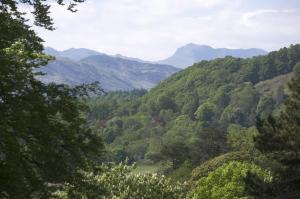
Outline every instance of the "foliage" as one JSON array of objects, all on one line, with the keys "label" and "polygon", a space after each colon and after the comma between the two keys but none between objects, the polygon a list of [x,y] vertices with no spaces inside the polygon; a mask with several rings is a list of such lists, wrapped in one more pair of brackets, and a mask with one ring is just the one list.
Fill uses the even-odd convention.
[{"label": "foliage", "polygon": [[[0,2],[0,10],[5,12],[9,12],[11,16],[12,16],[21,20],[25,20],[24,19],[23,17],[24,13],[19,11],[18,9],[19,5],[17,4],[26,4],[27,6],[31,6],[33,9],[32,13],[34,17],[34,23],[35,25],[43,27],[50,30],[54,30],[53,24],[53,20],[50,16],[50,4],[46,2],[48,1],[42,0],[4,0]],[[60,5],[65,5],[67,2],[68,6],[67,9],[73,12],[76,12],[75,6],[79,3],[81,3],[85,1],[86,0],[56,0],[56,2]]]},{"label": "foliage", "polygon": [[188,181],[190,179],[192,171],[192,165],[189,161],[185,161],[180,167],[174,170],[166,170],[162,173],[165,173],[167,177],[169,177],[173,180],[171,181],[178,182],[176,181],[183,182]]},{"label": "foliage", "polygon": [[52,58],[42,53],[42,40],[25,24],[25,20],[21,16],[16,16],[16,1],[1,1],[0,6],[0,75],[0,182],[0,198],[40,198],[47,197],[57,183],[72,181],[74,172],[79,168],[86,169],[91,169],[94,163],[98,161],[102,151],[102,141],[99,135],[93,134],[88,127],[85,114],[88,110],[83,96],[96,88],[85,85],[73,88],[63,85],[50,84],[46,85],[36,79],[36,68],[47,63]]},{"label": "foliage", "polygon": [[228,129],[227,142],[230,147],[232,151],[244,151],[250,153],[254,150],[254,143],[253,139],[256,134],[257,134],[257,130],[255,127],[247,128],[240,126],[241,125],[231,124],[233,125],[229,125]]},{"label": "foliage", "polygon": [[[258,134],[255,139],[255,147],[264,154],[281,164],[281,168],[276,170],[278,177],[272,184],[266,184],[258,180],[253,175],[249,175],[248,183],[249,192],[257,196],[265,195],[264,197],[272,198],[277,197],[298,198],[300,193],[299,194],[300,171],[299,167],[300,163],[300,138],[299,134],[300,130],[300,119],[299,115],[300,105],[300,78],[293,79],[289,85],[291,92],[289,99],[286,102],[284,111],[279,116],[275,118],[271,116],[267,119],[263,120],[258,120],[257,124]],[[260,187],[266,187],[264,190]]]},{"label": "foliage", "polygon": [[132,174],[133,166],[128,166],[121,163],[115,166],[101,165],[98,173],[83,173],[84,179],[78,184],[65,184],[62,189],[54,194],[52,198],[98,198],[109,199],[113,198],[126,199],[124,198],[138,199],[142,198],[147,199],[162,199],[166,198],[175,199],[181,199],[185,198],[187,188],[185,184],[177,183],[172,183],[169,179],[164,176],[160,176],[156,174]]},{"label": "foliage", "polygon": [[268,115],[271,114],[274,109],[275,104],[275,100],[272,98],[268,96],[264,96],[262,97],[261,97],[257,105],[256,113],[259,118],[267,118]]},{"label": "foliage", "polygon": [[200,179],[197,183],[196,188],[190,192],[190,198],[205,199],[225,199],[242,198],[247,199],[245,198],[250,198],[245,191],[245,186],[244,177],[246,177],[247,173],[250,172],[254,173],[265,181],[269,183],[272,179],[270,172],[262,169],[259,166],[245,162],[232,161],[218,168],[214,171],[208,174],[208,176]]},{"label": "foliage", "polygon": [[212,121],[215,117],[216,108],[214,104],[210,103],[206,102],[208,103],[203,103],[202,105],[198,107],[197,111],[195,113],[196,119],[198,119],[204,121]]},{"label": "foliage", "polygon": [[298,77],[300,74],[300,62],[297,62],[293,69],[293,71],[296,77]]},{"label": "foliage", "polygon": [[236,151],[238,152],[230,152],[214,158],[207,161],[203,163],[197,167],[193,169],[192,174],[191,180],[194,181],[196,181],[200,179],[201,178],[206,177],[210,174],[209,173],[226,164],[229,162],[234,161],[249,161],[251,158],[250,154],[240,151]]}]

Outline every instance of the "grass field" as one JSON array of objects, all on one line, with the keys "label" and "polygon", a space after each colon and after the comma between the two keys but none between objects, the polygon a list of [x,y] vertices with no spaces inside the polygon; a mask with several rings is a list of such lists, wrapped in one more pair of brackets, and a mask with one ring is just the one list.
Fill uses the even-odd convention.
[{"label": "grass field", "polygon": [[158,164],[149,165],[147,164],[137,163],[137,165],[135,169],[134,168],[133,173],[137,174],[140,173],[138,174],[154,173],[158,172],[158,171],[160,167],[160,165]]}]

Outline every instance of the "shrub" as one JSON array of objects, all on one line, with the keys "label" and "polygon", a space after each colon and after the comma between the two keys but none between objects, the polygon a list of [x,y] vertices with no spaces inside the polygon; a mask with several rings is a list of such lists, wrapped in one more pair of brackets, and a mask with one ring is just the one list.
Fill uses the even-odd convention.
[{"label": "shrub", "polygon": [[189,193],[190,198],[203,199],[230,199],[241,198],[245,199],[250,198],[247,194],[245,190],[245,183],[244,179],[248,172],[254,173],[265,181],[269,183],[272,179],[270,172],[262,169],[257,165],[245,162],[232,161],[218,168],[212,172],[206,177],[199,180],[195,189]]},{"label": "shrub", "polygon": [[54,193],[53,198],[65,199],[68,198],[80,198],[117,199],[125,199],[129,198],[132,199],[166,199],[164,198],[173,199],[182,199],[186,197],[186,185],[183,183],[172,183],[170,179],[156,174],[133,174],[132,171],[135,166],[128,166],[122,163],[116,166],[102,165],[99,168],[99,173],[89,173],[81,172],[82,178],[79,183],[73,184],[65,184],[61,190]]}]

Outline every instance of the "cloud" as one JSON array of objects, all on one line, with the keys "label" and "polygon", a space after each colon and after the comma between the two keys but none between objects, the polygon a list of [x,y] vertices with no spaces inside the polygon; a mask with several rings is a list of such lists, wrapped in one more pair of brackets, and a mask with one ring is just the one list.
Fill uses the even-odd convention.
[{"label": "cloud", "polygon": [[180,46],[191,42],[211,45],[215,47],[224,47],[241,48],[258,47],[270,50],[274,49],[294,43],[300,42],[300,29],[297,25],[300,21],[300,7],[288,6],[290,0],[286,0],[285,7],[281,7],[276,4],[261,5],[258,0],[254,5],[250,6],[249,0],[172,0],[90,0],[78,6],[79,11],[75,13],[66,12],[66,8],[54,4],[52,7],[52,15],[55,21],[56,31],[51,32],[36,28],[38,32],[45,41],[47,45],[60,49],[64,49],[72,47],[82,47],[94,49],[110,54],[115,54],[119,53],[129,56],[152,60],[162,59],[170,55]]},{"label": "cloud", "polygon": [[[243,14],[242,19],[242,23],[243,21],[244,25],[251,26],[255,25],[255,22],[258,22],[259,18],[265,17],[266,18],[267,16],[267,20],[270,19],[272,19],[274,17],[278,18],[278,16],[283,17],[286,15],[298,12],[295,10],[283,10],[267,9],[263,9],[261,10],[256,10],[252,12],[248,12]],[[286,19],[285,17],[284,20]]]}]

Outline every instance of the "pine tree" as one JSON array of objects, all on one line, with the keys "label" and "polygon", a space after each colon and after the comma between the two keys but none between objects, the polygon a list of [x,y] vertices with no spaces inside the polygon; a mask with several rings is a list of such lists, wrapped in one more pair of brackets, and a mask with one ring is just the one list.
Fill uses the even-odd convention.
[{"label": "pine tree", "polygon": [[285,104],[285,109],[277,119],[271,116],[265,120],[258,120],[257,125],[256,124],[259,133],[255,138],[255,147],[270,158],[281,164],[281,168],[275,171],[273,183],[269,184],[265,184],[263,183],[253,175],[249,174],[247,179],[249,192],[260,198],[300,198],[300,122],[300,78],[292,80],[289,86],[291,93]]}]

